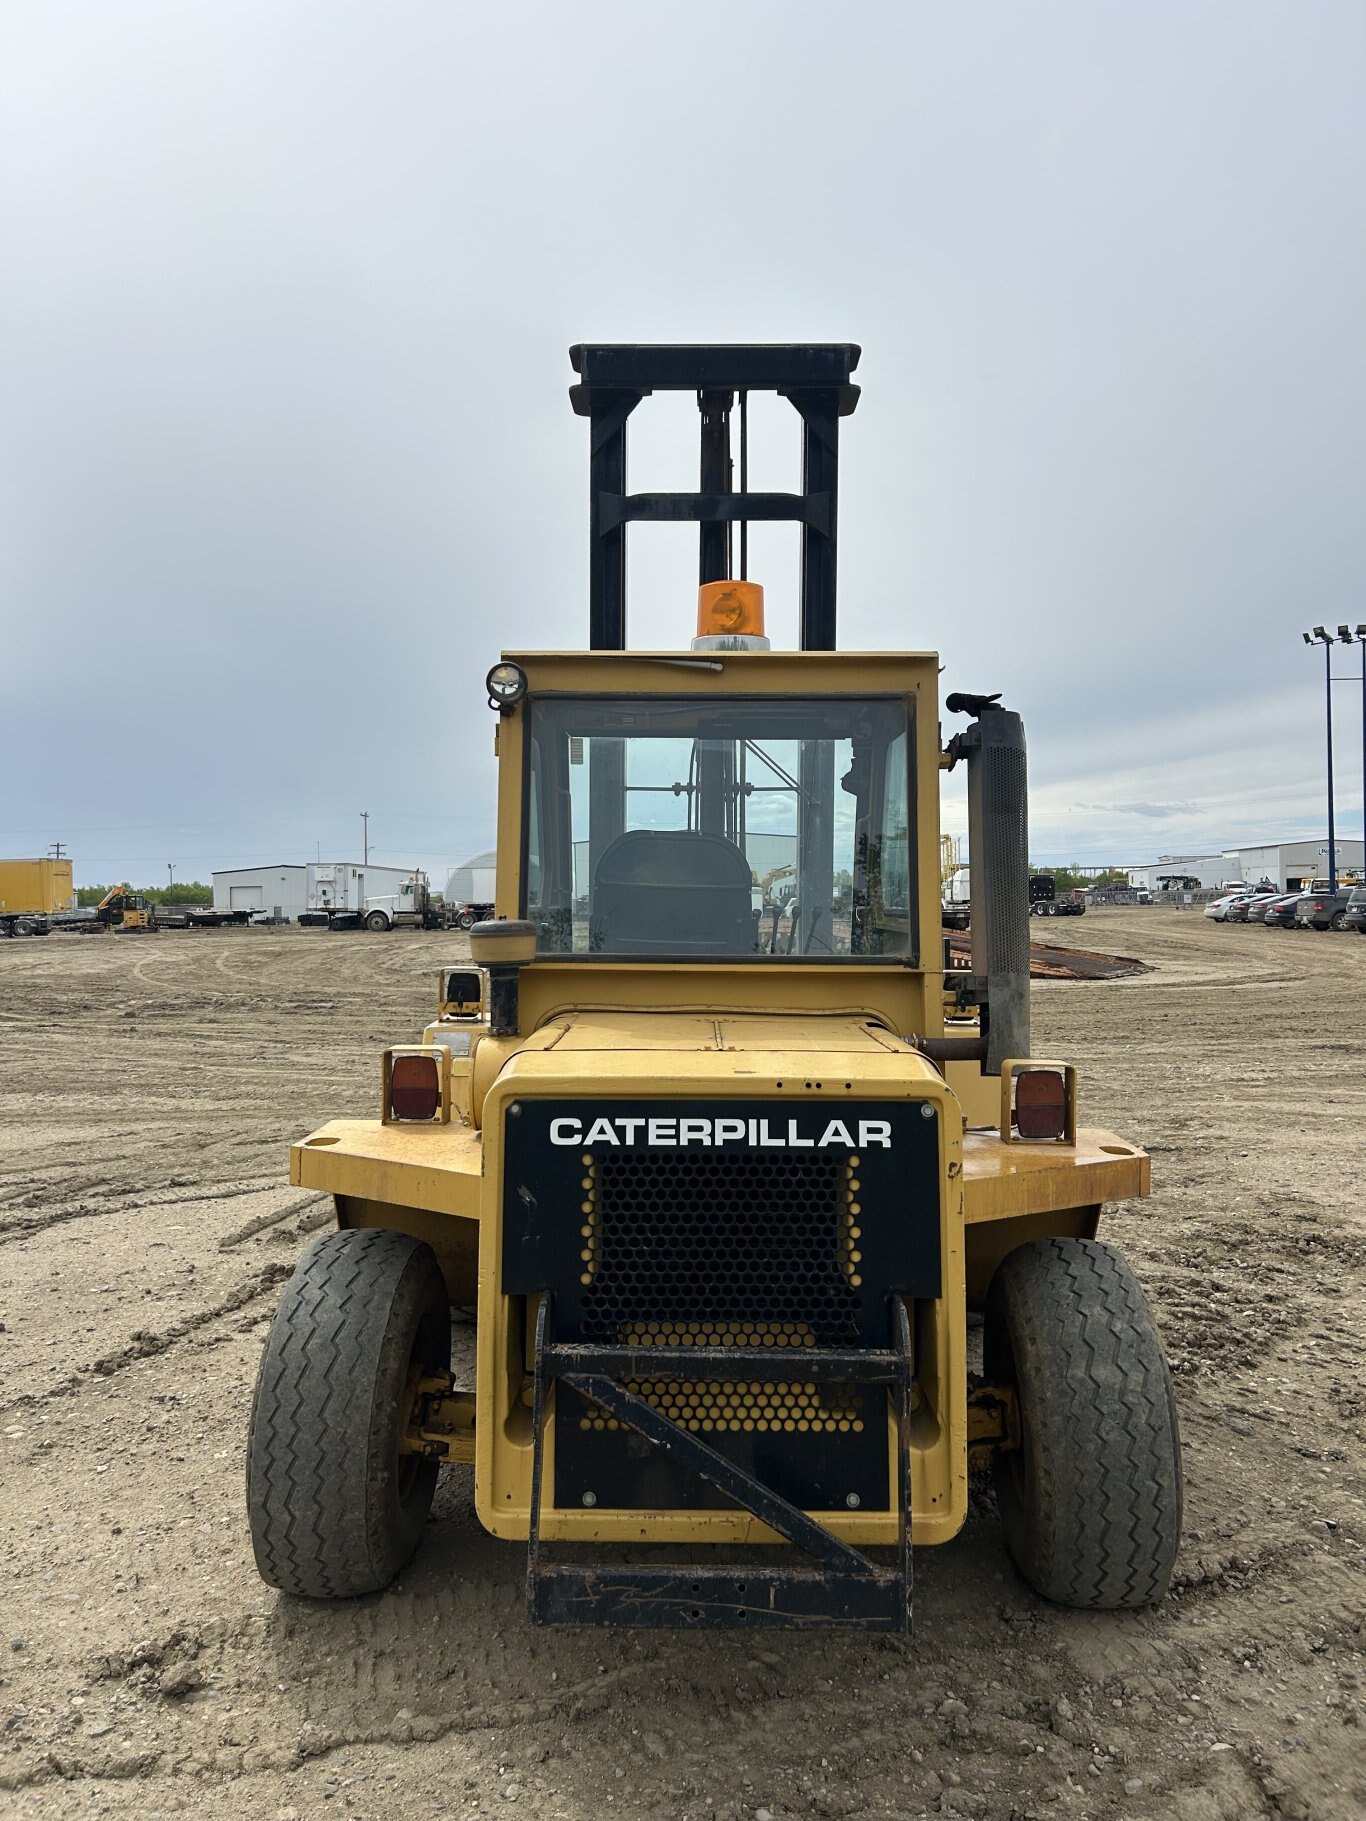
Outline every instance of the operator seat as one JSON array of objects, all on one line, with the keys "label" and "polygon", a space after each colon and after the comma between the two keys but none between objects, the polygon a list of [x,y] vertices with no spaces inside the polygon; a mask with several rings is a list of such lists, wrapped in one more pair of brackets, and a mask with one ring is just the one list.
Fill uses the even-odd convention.
[{"label": "operator seat", "polygon": [[602,853],[593,875],[592,947],[609,952],[666,955],[727,955],[755,953],[757,943],[750,868],[742,852],[723,836],[693,831],[631,830],[615,838]]}]

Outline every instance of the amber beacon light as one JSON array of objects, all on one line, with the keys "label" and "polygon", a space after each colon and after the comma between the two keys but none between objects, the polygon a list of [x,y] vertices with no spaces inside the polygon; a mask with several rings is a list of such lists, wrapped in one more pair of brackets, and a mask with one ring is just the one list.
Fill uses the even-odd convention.
[{"label": "amber beacon light", "polygon": [[764,635],[764,594],[761,584],[739,580],[723,580],[702,584],[699,589],[696,649],[767,650],[770,642]]}]

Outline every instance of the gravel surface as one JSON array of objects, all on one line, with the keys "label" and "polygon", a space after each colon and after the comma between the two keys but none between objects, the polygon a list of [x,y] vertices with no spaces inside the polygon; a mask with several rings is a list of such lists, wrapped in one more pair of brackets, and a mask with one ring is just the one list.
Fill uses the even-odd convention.
[{"label": "gravel surface", "polygon": [[247,1821],[489,1815],[783,1821],[796,1817],[1345,1818],[1366,1815],[1366,1735],[1360,1726],[1366,1606],[1363,1347],[1366,940],[1214,924],[1190,913],[1137,909],[1094,912],[1065,936],[1144,960],[1154,971],[1128,980],[1035,988],[1036,1045],[1081,1066],[1084,1116],[1149,1145],[1154,1197],[1109,1211],[1101,1233],[1126,1247],[1148,1291],[1176,1373],[1188,1473],[1187,1528],[1173,1595],[1138,1616],[1071,1614],[1033,1597],[1005,1558],[987,1494],[955,1544],[919,1553],[913,1643],[832,1635],[532,1632],[522,1615],[523,1550],[484,1536],[472,1518],[468,1469],[447,1471],[418,1560],[389,1593],[334,1609],[281,1599],[256,1579],[243,1517],[243,1444],[251,1386],[277,1288],[329,1208],[287,1184],[286,1143],[321,1120],[377,1105],[379,1045],[410,1038],[433,1006],[436,966],[464,955],[458,937],[245,930],[0,943],[0,1606],[0,1816],[197,1815]]}]

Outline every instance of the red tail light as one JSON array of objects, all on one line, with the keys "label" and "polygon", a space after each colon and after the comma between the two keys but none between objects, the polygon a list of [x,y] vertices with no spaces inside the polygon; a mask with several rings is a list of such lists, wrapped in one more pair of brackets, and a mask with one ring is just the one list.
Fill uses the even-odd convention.
[{"label": "red tail light", "polygon": [[1060,1137],[1064,1132],[1066,1120],[1066,1094],[1064,1077],[1055,1071],[1039,1069],[1023,1071],[1017,1075],[1015,1085],[1015,1123],[1021,1139],[1050,1139]]},{"label": "red tail light", "polygon": [[394,1057],[390,1081],[390,1103],[392,1115],[396,1120],[429,1122],[436,1116],[441,1100],[439,1063],[435,1056],[402,1055]]}]

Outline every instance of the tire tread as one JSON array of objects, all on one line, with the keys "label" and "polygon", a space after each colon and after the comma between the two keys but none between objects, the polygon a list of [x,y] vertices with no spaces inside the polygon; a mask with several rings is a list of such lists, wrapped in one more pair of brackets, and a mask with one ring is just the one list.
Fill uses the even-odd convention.
[{"label": "tire tread", "polygon": [[1006,1457],[997,1462],[998,1491],[1009,1545],[1023,1573],[1044,1596],[1071,1607],[1126,1608],[1148,1605],[1166,1593],[1179,1540],[1182,1502],[1180,1442],[1171,1380],[1142,1290],[1122,1254],[1095,1240],[1049,1239],[1030,1242],[1006,1257],[994,1280],[988,1305],[988,1332],[998,1352],[1005,1337],[1017,1377],[1029,1459],[1024,1500]]},{"label": "tire tread", "polygon": [[[247,1503],[258,1570],[268,1583],[288,1593],[332,1600],[374,1590],[386,1584],[411,1551],[412,1541],[391,1535],[377,1506],[388,1487],[375,1484],[376,1429],[393,1412],[376,1406],[393,1380],[391,1324],[397,1310],[414,1296],[430,1298],[441,1273],[429,1248],[406,1235],[378,1228],[328,1233],[305,1254],[283,1294],[269,1333],[253,1399],[248,1451]],[[425,1503],[429,1505],[436,1474],[430,1472]]]}]

